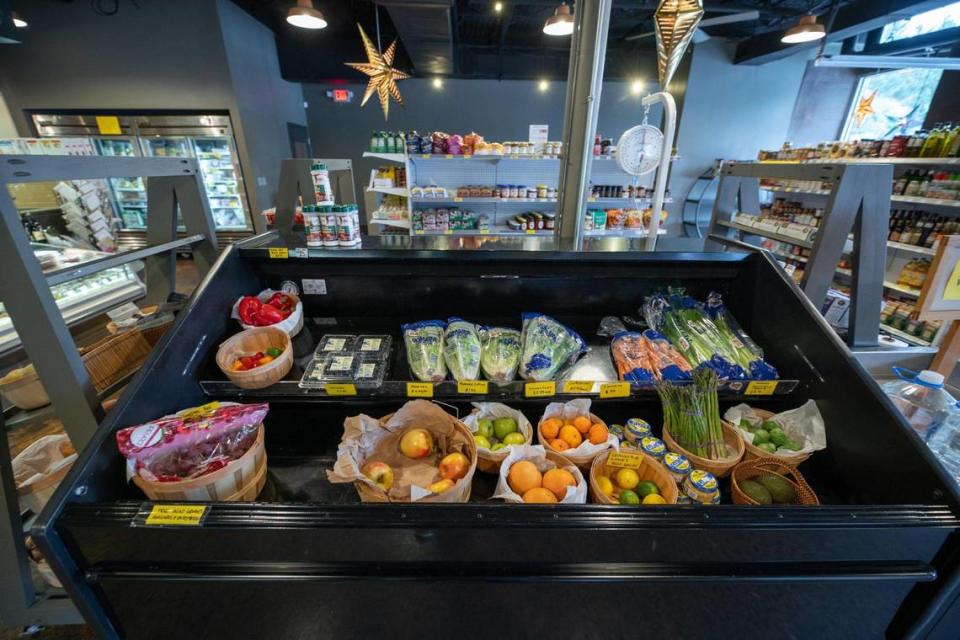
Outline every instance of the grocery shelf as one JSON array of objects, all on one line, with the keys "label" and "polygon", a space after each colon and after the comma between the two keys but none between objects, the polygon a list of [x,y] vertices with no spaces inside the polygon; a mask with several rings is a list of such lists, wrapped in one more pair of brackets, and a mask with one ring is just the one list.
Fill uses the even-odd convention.
[{"label": "grocery shelf", "polygon": [[410,229],[411,225],[409,219],[370,219],[367,224],[378,225]]},{"label": "grocery shelf", "polygon": [[411,200],[417,204],[427,204],[434,203],[438,204],[459,203],[503,203],[507,204],[514,203],[556,203],[558,199],[522,198],[495,198],[473,197],[445,197],[441,198],[423,197],[415,197]]},{"label": "grocery shelf", "polygon": [[881,323],[879,330],[883,332],[900,339],[910,344],[927,347],[931,346],[931,342],[926,341],[921,338],[914,336],[903,331]]},{"label": "grocery shelf", "polygon": [[542,161],[559,160],[560,156],[550,156],[528,155],[513,154],[507,155],[473,155],[451,154],[413,154],[408,157],[412,160],[471,160],[493,162],[498,162],[502,160],[519,160]]},{"label": "grocery shelf", "polygon": [[407,188],[385,187],[371,187],[367,186],[366,192],[372,192],[405,197],[409,197],[409,191]]},{"label": "grocery shelf", "polygon": [[887,246],[896,250],[903,251],[928,256],[934,256],[936,252],[935,249],[900,243],[898,242],[888,241]]},{"label": "grocery shelf", "polygon": [[555,230],[544,230],[540,231],[530,230],[523,230],[517,231],[495,227],[488,230],[449,230],[436,231],[414,230],[412,235],[419,236],[485,236],[489,235],[496,236],[530,236],[553,237]]},{"label": "grocery shelf", "polygon": [[826,158],[807,160],[762,160],[757,162],[764,164],[884,164],[926,166],[943,166],[960,165],[960,158],[916,158],[894,157],[884,157],[882,158]]},{"label": "grocery shelf", "polygon": [[953,200],[915,196],[891,195],[891,202],[910,204],[920,204],[930,206],[943,207],[960,208],[960,200]]},{"label": "grocery shelf", "polygon": [[784,242],[805,248],[812,249],[814,243],[789,236],[784,235],[762,229],[758,229],[754,227],[740,224],[734,222],[720,221],[716,221],[719,225],[739,230],[748,233]]},{"label": "grocery shelf", "polygon": [[[606,204],[615,205],[622,204],[629,205],[644,201],[652,202],[653,198],[652,196],[644,196],[639,198],[606,198],[588,197],[586,201],[589,204]],[[673,198],[669,197],[665,197],[663,200],[663,204],[668,204],[673,203]]]},{"label": "grocery shelf", "polygon": [[[649,235],[647,229],[605,229],[601,230],[596,230],[584,231],[584,236],[593,237],[646,237]],[[657,236],[662,236],[667,234],[666,230],[661,227],[657,232]]]},{"label": "grocery shelf", "polygon": [[760,186],[761,190],[776,193],[792,193],[806,195],[829,196],[831,192],[826,190],[811,190],[786,187],[780,187]]},{"label": "grocery shelf", "polygon": [[884,288],[914,297],[919,297],[921,290],[911,287],[906,286],[890,281],[884,281],[883,285]]},{"label": "grocery shelf", "polygon": [[370,152],[368,151],[363,153],[363,158],[375,158],[394,162],[405,163],[407,157],[405,153],[390,153]]},{"label": "grocery shelf", "polygon": [[[220,399],[242,398],[246,401],[260,401],[349,402],[353,401],[364,402],[370,398],[403,400],[407,398],[407,381],[387,380],[379,388],[369,389],[356,388],[356,396],[328,395],[323,389],[301,389],[297,379],[284,379],[266,388],[258,390],[241,389],[228,380],[200,380],[200,387],[207,396]],[[526,399],[524,381],[514,381],[501,386],[490,383],[487,394],[464,394],[457,391],[457,381],[446,381],[432,384],[433,398],[444,398],[452,400],[520,401]],[[728,400],[746,397],[745,390],[750,381],[721,381],[719,389],[720,397]],[[556,385],[557,397],[575,397],[592,396],[592,402],[622,402],[624,398],[599,398],[600,384],[613,381],[594,382],[594,390],[590,393],[563,393],[564,381],[558,381]],[[807,387],[798,380],[776,380],[772,394],[777,396],[790,395]],[[660,401],[656,389],[652,386],[632,387],[629,398],[633,398]],[[288,377],[299,376],[295,369]],[[764,395],[770,395],[770,390],[764,390]]]}]

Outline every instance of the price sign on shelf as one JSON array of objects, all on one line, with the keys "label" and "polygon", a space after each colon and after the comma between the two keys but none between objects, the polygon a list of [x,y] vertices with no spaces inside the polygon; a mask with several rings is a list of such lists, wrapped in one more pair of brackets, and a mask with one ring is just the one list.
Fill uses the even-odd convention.
[{"label": "price sign on shelf", "polygon": [[576,381],[568,380],[563,383],[563,393],[568,394],[587,394],[592,393],[595,383],[592,381]]},{"label": "price sign on shelf", "polygon": [[420,398],[432,398],[434,394],[434,387],[433,383],[427,382],[407,382],[406,387],[407,397]]},{"label": "price sign on shelf", "polygon": [[630,393],[630,382],[611,382],[609,383],[604,383],[600,385],[600,398],[604,399],[611,398],[622,398],[629,397]]},{"label": "price sign on shelf", "polygon": [[478,395],[484,395],[488,394],[489,388],[489,383],[486,381],[468,381],[458,381],[457,386],[457,390],[459,394]]},{"label": "price sign on shelf", "polygon": [[350,383],[327,383],[325,386],[326,394],[332,396],[353,396],[357,395],[357,391],[355,385]]},{"label": "price sign on shelf", "polygon": [[272,247],[268,248],[268,258],[275,259],[286,259],[289,257],[289,253],[288,248],[284,247]]},{"label": "price sign on shelf", "polygon": [[196,526],[200,525],[207,508],[205,505],[178,504],[158,504],[153,506],[145,521],[145,525],[167,525]]},{"label": "price sign on shelf", "polygon": [[777,381],[752,381],[747,384],[745,391],[745,395],[773,395],[777,387]]},{"label": "price sign on shelf", "polygon": [[550,397],[556,395],[556,385],[554,381],[547,381],[543,382],[527,382],[524,387],[525,397]]},{"label": "price sign on shelf", "polygon": [[639,469],[642,462],[642,454],[638,452],[622,451],[612,451],[607,458],[606,465],[609,467],[616,467],[634,469]]}]

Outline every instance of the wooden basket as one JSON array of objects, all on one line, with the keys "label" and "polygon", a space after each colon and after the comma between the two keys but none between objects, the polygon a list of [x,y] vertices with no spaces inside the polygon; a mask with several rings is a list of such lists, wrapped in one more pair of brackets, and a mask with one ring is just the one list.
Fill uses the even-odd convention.
[{"label": "wooden basket", "polygon": [[802,475],[797,469],[774,458],[760,458],[740,463],[734,468],[731,478],[731,491],[734,503],[740,505],[758,505],[760,504],[743,492],[738,483],[750,479],[763,475],[774,475],[782,477],[794,487],[797,499],[794,504],[801,505],[820,505],[819,500]]},{"label": "wooden basket", "polygon": [[132,330],[108,337],[88,347],[81,350],[81,357],[93,384],[98,393],[102,393],[107,389],[121,380],[137,371],[145,362],[151,351],[151,346],[139,331]]},{"label": "wooden basket", "polygon": [[50,404],[50,400],[38,375],[34,372],[14,381],[0,385],[0,393],[12,404],[18,408],[26,410],[38,408]]},{"label": "wooden basket", "polygon": [[[270,386],[284,377],[293,366],[293,353],[291,339],[283,330],[272,327],[261,327],[242,331],[221,344],[216,355],[217,364],[226,377],[241,389],[260,389]],[[236,371],[230,370],[234,362],[239,357],[265,351],[272,347],[280,348],[283,352],[271,362],[247,371]]]},{"label": "wooden basket", "polygon": [[[503,451],[504,455],[495,457],[494,452],[477,450],[477,469],[485,473],[498,474],[503,461],[509,453],[509,451]],[[531,430],[529,437],[528,436],[523,444],[532,444],[533,438],[533,430]],[[474,409],[472,413],[479,413],[479,409]]]},{"label": "wooden basket", "polygon": [[671,451],[682,454],[687,457],[693,468],[704,470],[709,472],[718,478],[726,477],[743,457],[745,449],[744,442],[737,429],[725,421],[720,420],[724,435],[724,440],[729,449],[733,449],[735,455],[719,460],[714,460],[696,455],[679,445],[672,437],[666,424],[663,427],[663,440],[667,448]]},{"label": "wooden basket", "polygon": [[255,442],[248,451],[239,458],[228,463],[225,467],[196,478],[177,482],[152,482],[135,474],[132,481],[153,501],[254,501],[266,481],[267,459],[264,443],[264,426],[260,424]]},{"label": "wooden basket", "polygon": [[[676,504],[678,497],[678,488],[673,478],[662,464],[652,457],[642,452],[638,452],[643,457],[640,467],[637,471],[641,481],[650,481],[656,484],[660,490],[662,497],[670,504]],[[589,490],[592,501],[599,504],[620,504],[614,498],[605,494],[600,490],[597,478],[607,473],[607,467],[606,462],[610,454],[609,450],[603,452],[594,458],[590,468],[589,479]]]},{"label": "wooden basket", "polygon": [[[541,431],[541,426],[544,419],[542,416],[536,427],[537,438],[538,442],[543,446],[546,451],[560,454],[570,461],[584,472],[589,470],[594,459],[604,451],[592,455],[574,454],[569,450],[559,451],[552,446],[543,435]],[[589,417],[592,423],[598,423],[603,425],[609,429],[608,425],[602,420],[594,414],[590,412]]]},{"label": "wooden basket", "polygon": [[[416,503],[448,503],[453,501],[443,498],[465,481],[466,487],[456,502],[465,503],[469,501],[472,487],[472,481],[478,462],[476,445],[471,430],[461,421],[455,418],[455,429],[466,438],[470,462],[470,467],[466,475],[455,483],[454,487],[440,494],[433,494],[420,499]],[[363,482],[358,481],[353,483],[362,502],[376,502],[380,503],[399,502],[389,498],[387,492],[374,488]],[[380,423],[382,427],[395,415],[391,413],[381,418]]]},{"label": "wooden basket", "polygon": [[[796,466],[807,460],[812,453],[798,453],[795,455],[773,454],[766,452],[743,439],[745,448],[744,461],[748,461],[762,458],[779,460],[791,466]],[[764,420],[768,420],[774,416],[774,413],[766,410],[750,407],[756,415]]]},{"label": "wooden basket", "polygon": [[[545,448],[545,456],[547,460],[553,462],[558,468],[562,468],[570,466],[577,466],[565,456]],[[512,503],[515,501],[510,498],[505,496],[502,498],[505,502]],[[581,472],[581,475],[584,482],[588,482],[588,478]],[[518,504],[526,504],[521,499],[514,502]],[[506,481],[506,477],[503,477],[504,481]]]}]

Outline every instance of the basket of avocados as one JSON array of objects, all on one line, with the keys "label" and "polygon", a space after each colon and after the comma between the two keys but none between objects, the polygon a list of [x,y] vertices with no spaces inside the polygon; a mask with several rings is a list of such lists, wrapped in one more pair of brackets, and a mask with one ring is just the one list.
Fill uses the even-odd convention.
[{"label": "basket of avocados", "polygon": [[772,458],[760,458],[739,463],[733,470],[731,477],[731,491],[734,503],[741,505],[820,505],[816,495],[796,468]]}]

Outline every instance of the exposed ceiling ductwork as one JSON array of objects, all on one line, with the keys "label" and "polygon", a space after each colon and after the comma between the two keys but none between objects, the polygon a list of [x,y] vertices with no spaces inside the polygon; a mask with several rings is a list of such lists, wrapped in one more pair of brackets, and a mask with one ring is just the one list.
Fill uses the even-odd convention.
[{"label": "exposed ceiling ductwork", "polygon": [[419,75],[449,75],[454,72],[452,14],[454,0],[378,0],[377,4],[387,9],[391,19],[416,70]]}]

